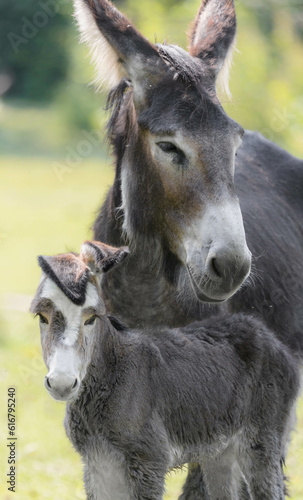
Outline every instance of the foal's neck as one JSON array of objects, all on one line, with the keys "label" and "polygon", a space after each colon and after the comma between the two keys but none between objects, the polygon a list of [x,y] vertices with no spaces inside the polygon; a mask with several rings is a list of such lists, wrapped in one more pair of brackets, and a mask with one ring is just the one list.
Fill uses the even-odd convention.
[{"label": "foal's neck", "polygon": [[90,358],[86,373],[82,383],[82,389],[79,397],[78,404],[83,405],[88,405],[97,398],[101,401],[106,399],[108,395],[111,391],[111,387],[115,384],[116,375],[119,370],[119,365],[125,353],[123,338],[123,332],[119,332],[111,323],[107,316],[103,316],[100,320],[99,328],[95,335],[94,344],[92,345]]}]

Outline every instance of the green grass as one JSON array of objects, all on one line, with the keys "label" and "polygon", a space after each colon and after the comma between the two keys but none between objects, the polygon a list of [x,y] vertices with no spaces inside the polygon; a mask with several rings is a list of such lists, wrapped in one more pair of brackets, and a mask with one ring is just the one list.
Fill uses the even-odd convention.
[{"label": "green grass", "polygon": [[[38,254],[52,254],[72,249],[77,251],[84,239],[91,236],[90,227],[94,219],[95,212],[113,178],[113,172],[110,167],[95,161],[84,161],[63,176],[60,183],[54,172],[52,161],[33,159],[1,158],[0,163],[0,255],[0,456],[0,500],[78,500],[85,499],[82,483],[82,466],[79,458],[72,448],[63,430],[64,404],[58,404],[49,397],[44,388],[43,383],[46,372],[41,354],[38,325],[27,311],[31,298],[39,281],[40,272],[35,259]],[[17,388],[18,409],[17,418],[18,452],[18,481],[16,494],[8,494],[4,478],[7,470],[7,458],[8,450],[5,445],[7,434],[7,423],[6,410],[7,404],[6,389],[12,385]],[[288,459],[287,472],[291,479],[291,500],[303,500],[303,400],[298,407],[298,425],[293,437]],[[168,476],[166,500],[176,499],[180,493],[185,472]]]},{"label": "green grass", "polygon": [[[75,107],[76,96],[72,102],[71,96],[62,96],[62,102],[46,106],[35,106],[20,102],[6,102],[0,101],[0,150],[2,155],[10,155],[22,158],[41,157],[60,158],[72,150],[76,152],[82,140],[87,140],[88,129],[98,130],[102,140],[104,136],[104,127],[108,116],[104,111],[104,100],[102,96],[97,100],[96,96],[92,92],[90,107],[95,103],[93,123],[88,123],[84,120],[82,124],[76,117],[88,115],[88,109],[83,110],[80,102]],[[97,143],[92,141],[91,157],[105,157],[107,145],[101,140]],[[84,88],[84,94],[88,90]]]}]

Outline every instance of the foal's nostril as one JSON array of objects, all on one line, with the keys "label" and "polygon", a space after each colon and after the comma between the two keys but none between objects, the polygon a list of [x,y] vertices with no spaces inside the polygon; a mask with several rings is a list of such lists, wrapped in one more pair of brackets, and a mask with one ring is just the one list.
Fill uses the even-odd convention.
[{"label": "foal's nostril", "polygon": [[78,383],[78,379],[76,377],[74,384],[73,383],[72,389],[75,389],[77,387]]},{"label": "foal's nostril", "polygon": [[46,378],[46,383],[47,387],[51,389],[51,385],[48,377],[46,375],[45,380]]}]

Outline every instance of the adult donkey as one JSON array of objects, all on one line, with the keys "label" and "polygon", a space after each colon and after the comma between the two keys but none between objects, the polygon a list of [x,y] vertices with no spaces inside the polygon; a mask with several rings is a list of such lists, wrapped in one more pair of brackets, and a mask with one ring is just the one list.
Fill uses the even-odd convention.
[{"label": "adult donkey", "polygon": [[[162,324],[169,326],[184,325],[228,305],[232,311],[249,311],[261,315],[285,342],[296,350],[303,350],[303,307],[303,225],[302,220],[303,198],[303,163],[255,133],[246,132],[226,115],[216,96],[216,79],[227,67],[237,29],[233,0],[203,0],[190,34],[189,53],[176,46],[152,45],[137,31],[129,21],[106,0],[75,0],[76,15],[84,40],[90,45],[97,68],[97,81],[111,87],[110,102],[113,109],[108,131],[116,158],[116,174],[114,182],[94,226],[95,238],[116,246],[129,244],[132,255],[118,270],[106,275],[102,290],[112,298],[107,307],[131,327]],[[192,464],[182,498],[188,500],[207,498],[200,469]],[[234,295],[250,272],[250,253],[246,244],[242,218],[237,194],[240,200],[249,248],[254,255],[257,278],[253,286],[244,286]],[[235,163],[235,156],[243,135],[243,141]]]}]

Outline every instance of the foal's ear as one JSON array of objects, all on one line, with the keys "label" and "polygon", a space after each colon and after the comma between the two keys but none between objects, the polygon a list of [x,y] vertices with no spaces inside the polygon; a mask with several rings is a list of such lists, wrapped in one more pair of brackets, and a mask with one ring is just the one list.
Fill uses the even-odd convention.
[{"label": "foal's ear", "polygon": [[70,253],[53,256],[38,256],[38,262],[45,275],[53,281],[71,301],[77,305],[83,305],[85,301],[86,287],[89,279],[90,271],[83,261],[82,262],[77,254]]},{"label": "foal's ear", "polygon": [[153,78],[166,66],[161,59],[155,47],[144,37],[140,34],[124,15],[119,12],[108,0],[74,0],[75,14],[83,40],[90,46],[93,61],[97,69],[96,82],[100,86],[104,84],[110,88],[117,85],[123,77],[127,76],[132,81],[135,91],[142,93],[142,89],[146,83],[146,77]]},{"label": "foal's ear", "polygon": [[124,247],[116,248],[97,241],[87,241],[82,244],[80,257],[86,265],[88,265],[93,273],[97,273],[101,271],[105,273],[112,269],[114,267],[119,264],[129,255],[129,251],[128,247]]},{"label": "foal's ear", "polygon": [[235,11],[234,0],[202,0],[200,8],[190,33],[190,42],[189,46],[190,54],[195,57],[199,57],[209,68],[215,78],[222,69],[225,62],[228,64],[229,55],[231,55],[236,32],[236,15]]}]

